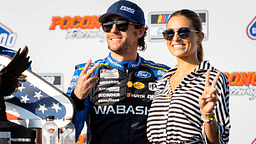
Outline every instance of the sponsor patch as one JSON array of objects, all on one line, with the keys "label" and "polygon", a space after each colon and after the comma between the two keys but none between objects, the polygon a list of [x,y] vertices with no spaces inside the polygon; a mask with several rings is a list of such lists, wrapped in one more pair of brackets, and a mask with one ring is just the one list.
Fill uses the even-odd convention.
[{"label": "sponsor patch", "polygon": [[159,69],[157,73],[159,73],[157,74],[162,76],[166,73],[164,71],[160,70]]},{"label": "sponsor patch", "polygon": [[140,82],[135,82],[134,85],[135,88],[138,89],[142,89],[146,86],[142,83]]},{"label": "sponsor patch", "polygon": [[148,87],[150,91],[156,91],[157,87],[156,83],[152,82],[151,81],[148,85]]},{"label": "sponsor patch", "polygon": [[99,91],[104,91],[115,92],[119,92],[120,91],[120,87],[99,87]]},{"label": "sponsor patch", "polygon": [[136,98],[145,98],[145,95],[139,94],[131,94],[131,97]]},{"label": "sponsor patch", "polygon": [[119,74],[117,69],[107,70],[109,69],[104,69],[100,70],[100,78],[109,79],[115,78],[119,78]]},{"label": "sponsor patch", "polygon": [[105,97],[103,98],[110,97],[120,97],[120,93],[101,93],[97,96],[100,97]]},{"label": "sponsor patch", "polygon": [[96,114],[125,114],[142,115],[147,115],[148,113],[148,107],[146,106],[138,106],[128,105],[130,106],[124,105],[115,105],[115,106],[110,105],[108,106],[93,106],[94,110]]},{"label": "sponsor patch", "polygon": [[117,80],[110,80],[108,81],[101,81],[99,82],[99,86],[103,85],[112,84],[119,84],[121,83]]},{"label": "sponsor patch", "polygon": [[119,99],[114,99],[110,98],[108,99],[99,99],[98,102],[100,103],[104,103],[115,102],[119,102]]},{"label": "sponsor patch", "polygon": [[133,84],[130,80],[127,84],[127,86],[131,88],[133,85]]},{"label": "sponsor patch", "polygon": [[147,98],[151,100],[153,100],[154,95],[147,95]]},{"label": "sponsor patch", "polygon": [[150,78],[151,76],[152,75],[148,72],[144,71],[139,71],[135,73],[136,78],[137,77],[144,78]]}]

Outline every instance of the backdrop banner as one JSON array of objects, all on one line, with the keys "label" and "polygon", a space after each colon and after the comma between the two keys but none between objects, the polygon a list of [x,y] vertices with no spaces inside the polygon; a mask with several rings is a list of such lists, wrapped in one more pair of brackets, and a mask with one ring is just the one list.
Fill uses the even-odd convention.
[{"label": "backdrop banner", "polygon": [[[204,51],[204,59],[209,60],[213,66],[225,73],[229,80],[230,90],[230,111],[231,121],[230,144],[237,144],[245,143],[247,144],[256,143],[255,122],[256,116],[254,113],[256,109],[256,60],[255,56],[256,50],[256,0],[231,0],[233,1],[223,0],[208,1],[202,0],[185,0],[181,1],[167,0],[131,0],[143,8],[145,15],[146,24],[149,28],[146,39],[147,49],[139,54],[146,59],[165,64],[172,67],[176,64],[176,59],[171,55],[161,34],[171,13],[184,8],[192,10],[198,13],[202,20],[205,37],[202,43]],[[99,16],[106,12],[107,8],[117,0],[72,1],[70,0],[46,0],[42,1],[26,0],[21,1],[9,0],[1,3],[0,24],[0,45],[15,50],[26,45],[30,48],[29,54],[30,58],[33,62],[31,66],[33,73],[39,74],[53,85],[65,93],[70,82],[75,69],[75,65],[86,62],[90,59],[95,60],[103,58],[107,56],[109,52],[105,39],[105,35],[98,20]],[[42,120],[48,112],[59,113],[59,118],[62,118],[68,111],[65,102],[57,102],[59,97],[66,96],[61,92],[57,91],[52,98],[49,90],[44,90],[36,83],[41,83],[52,90],[52,88],[30,72],[26,71],[39,82],[35,82],[29,78],[28,83],[23,83],[23,87],[32,88],[31,83],[36,85],[35,90],[36,94],[21,95],[20,92],[25,92],[26,89],[20,89],[16,96],[20,102],[15,106],[31,105],[33,108],[37,104],[35,111],[30,111],[29,115]],[[11,99],[7,101],[7,106],[16,109],[23,110],[12,105]],[[44,102],[48,97],[51,102]],[[28,103],[37,100],[37,103]],[[82,135],[83,139],[87,135]],[[68,112],[72,115],[74,112]]]}]

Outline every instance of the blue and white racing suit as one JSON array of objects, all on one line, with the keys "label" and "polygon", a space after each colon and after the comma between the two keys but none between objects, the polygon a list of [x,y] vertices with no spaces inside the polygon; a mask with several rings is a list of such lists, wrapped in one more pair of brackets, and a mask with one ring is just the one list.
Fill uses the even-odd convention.
[{"label": "blue and white racing suit", "polygon": [[149,143],[146,136],[146,129],[147,115],[152,101],[156,86],[155,81],[163,76],[170,68],[167,66],[161,64],[157,64],[151,61],[148,61],[137,55],[137,61],[123,62],[118,62],[112,58],[110,54],[104,59],[98,60],[89,66],[91,67],[98,62],[100,65],[96,70],[93,75],[97,75],[100,79],[85,100],[80,100],[74,95],[73,91],[75,87],[79,76],[85,65],[85,63],[77,65],[69,87],[67,94],[72,97],[76,105],[76,114],[74,122],[76,129],[77,139],[79,135],[84,125],[83,126],[85,120],[90,130],[90,143],[131,144],[144,144]]}]

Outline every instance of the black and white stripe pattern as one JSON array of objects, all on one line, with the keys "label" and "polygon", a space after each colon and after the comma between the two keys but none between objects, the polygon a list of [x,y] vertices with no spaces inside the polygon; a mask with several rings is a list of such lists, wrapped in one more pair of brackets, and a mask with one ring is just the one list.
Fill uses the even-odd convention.
[{"label": "black and white stripe pattern", "polygon": [[[150,142],[155,143],[190,143],[188,144],[197,143],[206,143],[204,131],[203,126],[203,122],[201,119],[201,113],[199,105],[199,96],[201,96],[204,90],[205,86],[205,80],[207,68],[211,70],[210,75],[210,85],[216,75],[218,71],[210,65],[208,61],[203,61],[197,68],[183,79],[179,86],[178,85],[172,94],[169,81],[169,77],[176,71],[176,67],[173,68],[160,79],[158,80],[157,85],[158,90],[156,92],[148,115],[147,130],[147,135]],[[218,131],[220,142],[221,144],[228,143],[229,139],[230,124],[229,109],[229,86],[228,81],[226,76],[222,73],[218,80],[216,87],[217,91],[218,100],[214,108],[215,113],[218,126]],[[166,97],[169,92],[170,96]]]}]

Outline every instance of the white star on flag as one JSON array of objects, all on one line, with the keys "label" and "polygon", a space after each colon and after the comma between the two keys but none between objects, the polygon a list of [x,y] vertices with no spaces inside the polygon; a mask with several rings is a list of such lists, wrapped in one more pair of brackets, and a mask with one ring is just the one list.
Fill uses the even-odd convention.
[{"label": "white star on flag", "polygon": [[39,104],[40,108],[38,110],[42,111],[43,114],[45,110],[49,110],[45,108],[45,103],[43,106]]},{"label": "white star on flag", "polygon": [[18,87],[18,91],[19,89],[22,93],[23,88],[24,90],[25,88],[22,83],[20,87]]},{"label": "white star on flag", "polygon": [[51,107],[56,110],[56,114],[57,113],[59,112],[57,111],[62,109],[59,107],[59,103],[55,104],[55,103],[52,104],[55,106]]},{"label": "white star on flag", "polygon": [[20,102],[24,102],[25,103],[29,100],[31,99],[27,98],[27,94],[26,96],[21,96],[21,98],[22,98]]},{"label": "white star on flag", "polygon": [[34,97],[38,98],[39,101],[41,96],[42,98],[43,96],[41,93],[41,91],[37,92],[35,92],[35,96]]}]

